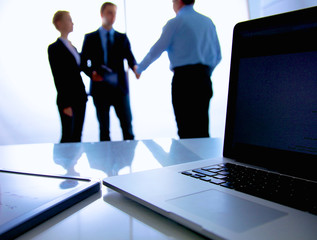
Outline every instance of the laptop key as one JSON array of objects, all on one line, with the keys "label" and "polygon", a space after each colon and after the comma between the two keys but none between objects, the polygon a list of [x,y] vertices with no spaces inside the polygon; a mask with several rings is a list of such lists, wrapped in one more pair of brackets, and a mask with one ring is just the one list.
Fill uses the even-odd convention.
[{"label": "laptop key", "polygon": [[224,179],[228,177],[224,175],[216,174],[218,175],[214,175],[214,178],[220,179]]},{"label": "laptop key", "polygon": [[200,169],[191,170],[193,171],[193,172],[201,174],[208,176],[214,176],[215,174],[208,171],[207,171]]},{"label": "laptop key", "polygon": [[216,173],[223,175],[228,175],[229,173],[230,172],[226,171],[223,170]]},{"label": "laptop key", "polygon": [[192,174],[192,173],[187,171],[183,171],[182,174],[189,176],[193,175]]},{"label": "laptop key", "polygon": [[220,185],[227,188],[234,189],[234,187],[232,183],[230,182],[223,182],[225,183],[221,183]]},{"label": "laptop key", "polygon": [[221,184],[226,182],[220,179],[218,179],[211,177],[206,176],[204,177],[199,178],[199,179],[204,181],[213,183],[214,184],[218,184],[216,185]]},{"label": "laptop key", "polygon": [[199,179],[205,181],[210,182],[210,181],[212,178],[213,177],[204,176],[206,177],[202,177]]},{"label": "laptop key", "polygon": [[220,171],[222,171],[222,169],[217,166],[211,166],[207,167],[204,167],[200,169],[211,172],[216,173]]},{"label": "laptop key", "polygon": [[213,178],[211,178],[210,182],[214,184],[220,185],[221,184],[225,183],[225,181],[221,179]]},{"label": "laptop key", "polygon": [[192,174],[191,177],[196,178],[206,177],[204,176],[206,175],[201,174]]}]

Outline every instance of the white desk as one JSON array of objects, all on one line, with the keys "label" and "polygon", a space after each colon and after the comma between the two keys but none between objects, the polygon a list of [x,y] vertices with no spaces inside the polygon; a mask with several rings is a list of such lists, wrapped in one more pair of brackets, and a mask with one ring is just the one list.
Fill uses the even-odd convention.
[{"label": "white desk", "polygon": [[[162,139],[134,141],[58,144],[38,144],[22,145],[0,146],[0,169],[36,173],[57,175],[76,176],[102,179],[108,176],[123,174],[162,167],[207,158],[218,157],[222,155],[222,139],[217,139],[205,138],[201,139],[188,139],[184,140]],[[101,192],[90,197],[66,210],[17,238],[19,239],[124,239],[204,239],[204,238],[179,225],[103,186]]]}]

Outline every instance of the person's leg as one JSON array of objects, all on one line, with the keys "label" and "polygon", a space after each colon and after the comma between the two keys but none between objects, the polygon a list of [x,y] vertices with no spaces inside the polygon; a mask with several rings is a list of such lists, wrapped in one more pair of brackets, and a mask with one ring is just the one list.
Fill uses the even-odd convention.
[{"label": "person's leg", "polygon": [[110,128],[109,120],[109,116],[110,104],[106,99],[94,96],[93,99],[96,110],[97,118],[99,122],[100,137],[100,141],[110,141],[110,131],[109,126]]},{"label": "person's leg", "polygon": [[175,70],[172,85],[172,101],[176,120],[178,128],[178,134],[180,138],[188,138],[209,137],[209,105],[212,94],[212,89],[210,77],[210,72],[208,68],[200,65],[196,65],[192,66],[188,66]]},{"label": "person's leg", "polygon": [[72,138],[73,142],[81,142],[82,133],[84,121],[86,108],[86,101],[81,103],[76,104],[73,108],[73,131]]},{"label": "person's leg", "polygon": [[172,103],[173,107],[178,130],[178,134],[180,138],[189,138],[190,134],[189,130],[191,126],[191,124],[188,107],[189,108],[194,106],[191,104],[193,103],[185,101],[188,100],[183,95],[182,87],[173,85],[172,90]]},{"label": "person's leg", "polygon": [[71,142],[72,141],[71,137],[72,133],[72,117],[70,117],[63,113],[63,108],[59,107],[58,108],[60,116],[61,124],[61,132],[62,134],[60,142],[61,143]]},{"label": "person's leg", "polygon": [[116,98],[114,105],[115,110],[118,117],[119,118],[122,131],[124,140],[133,140],[134,136],[132,124],[132,116],[130,104],[130,99],[129,94],[121,95],[120,93]]},{"label": "person's leg", "polygon": [[204,95],[204,94],[199,95],[201,96],[196,95],[195,101],[193,101],[193,106],[197,106],[190,110],[192,116],[191,123],[192,126],[190,135],[192,138],[196,138],[209,137],[209,107],[210,99],[209,97]]}]

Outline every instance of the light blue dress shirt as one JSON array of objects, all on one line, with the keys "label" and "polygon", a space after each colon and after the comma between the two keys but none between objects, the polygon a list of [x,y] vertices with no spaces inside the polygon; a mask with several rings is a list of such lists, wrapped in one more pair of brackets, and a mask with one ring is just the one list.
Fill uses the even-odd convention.
[{"label": "light blue dress shirt", "polygon": [[[99,29],[99,32],[101,40],[102,45],[104,52],[104,62],[106,66],[107,64],[107,35],[108,31],[106,29],[101,26]],[[109,31],[110,33],[110,37],[112,44],[114,41],[114,32],[115,32],[113,28]]]},{"label": "light blue dress shirt", "polygon": [[213,70],[221,60],[221,54],[219,42],[215,27],[211,19],[197,12],[193,9],[193,5],[185,5],[178,13],[176,17],[168,21],[164,27],[161,35],[158,41],[153,46],[143,60],[138,66],[137,72],[140,74],[151,64],[160,57],[163,52],[167,51],[170,62],[170,68],[173,69],[182,66],[196,64],[201,64],[209,66]]}]

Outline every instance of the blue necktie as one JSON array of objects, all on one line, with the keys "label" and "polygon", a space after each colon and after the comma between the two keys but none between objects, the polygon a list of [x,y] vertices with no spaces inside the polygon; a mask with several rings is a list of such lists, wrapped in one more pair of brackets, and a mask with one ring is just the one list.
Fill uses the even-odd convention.
[{"label": "blue necktie", "polygon": [[110,32],[108,31],[106,35],[107,41],[107,65],[110,69],[111,68],[113,67],[113,63],[112,65],[113,61],[112,50],[112,45],[113,45],[111,41]]}]

